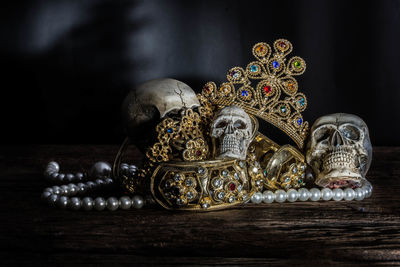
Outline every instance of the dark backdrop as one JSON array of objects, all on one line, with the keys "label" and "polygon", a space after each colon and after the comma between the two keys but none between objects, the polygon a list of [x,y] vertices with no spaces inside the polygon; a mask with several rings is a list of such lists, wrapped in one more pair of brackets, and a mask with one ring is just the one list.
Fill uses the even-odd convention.
[{"label": "dark backdrop", "polygon": [[44,0],[40,1],[8,1],[8,5],[1,8],[1,88],[2,96],[1,115],[3,143],[120,143],[124,135],[120,122],[120,105],[128,90],[141,82],[158,77],[171,77],[184,81],[198,91],[209,79],[219,83],[225,80],[226,71],[232,66],[245,65],[251,60],[251,46],[260,41],[271,43],[278,38],[288,38],[294,45],[294,54],[303,57],[307,63],[307,72],[299,78],[300,89],[308,96],[309,105],[304,117],[312,123],[319,116],[334,112],[345,112],[359,114],[370,127],[372,141],[376,145],[400,145],[399,131],[400,115],[400,81],[399,77],[400,53],[400,1],[390,1],[254,1],[87,1]]}]

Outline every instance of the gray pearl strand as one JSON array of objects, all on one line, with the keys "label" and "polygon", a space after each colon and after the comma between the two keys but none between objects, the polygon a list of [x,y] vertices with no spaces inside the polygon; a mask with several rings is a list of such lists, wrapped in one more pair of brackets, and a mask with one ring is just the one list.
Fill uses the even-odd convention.
[{"label": "gray pearl strand", "polygon": [[[133,196],[132,198],[128,196],[123,196],[119,198],[114,197],[110,197],[106,199],[102,197],[98,197],[94,199],[90,197],[79,198],[77,195],[82,195],[103,188],[112,186],[115,182],[110,178],[111,170],[111,166],[105,162],[96,162],[89,172],[90,177],[97,179],[94,181],[88,181],[85,183],[80,182],[76,184],[70,182],[68,185],[54,186],[44,189],[41,198],[51,206],[56,206],[62,209],[68,208],[72,210],[78,210],[82,209],[88,211],[94,209],[99,211],[106,210],[114,211],[120,208],[121,209],[126,210],[132,208],[140,209],[144,206],[145,202],[141,196],[137,195]],[[72,177],[69,175],[59,175],[63,173],[59,173],[60,168],[58,163],[53,161],[48,163],[45,172],[45,177],[53,182],[57,182],[66,181],[65,176]],[[137,169],[136,166],[123,163],[121,166],[121,172],[127,175],[131,176],[135,175]],[[75,175],[73,179],[81,181],[85,175]]]},{"label": "gray pearl strand", "polygon": [[281,203],[286,201],[290,202],[301,201],[305,201],[309,200],[314,202],[321,200],[328,201],[330,200],[339,201],[343,200],[348,201],[355,200],[360,201],[371,196],[373,187],[369,182],[365,182],[360,188],[353,189],[351,188],[342,189],[338,188],[332,190],[329,188],[324,188],[320,190],[319,188],[313,188],[309,189],[305,188],[295,189],[290,189],[286,191],[282,190],[276,190],[275,192],[267,190],[262,193],[258,192],[254,193],[251,198],[251,202],[258,204],[263,202],[266,203],[271,203],[276,202]]}]

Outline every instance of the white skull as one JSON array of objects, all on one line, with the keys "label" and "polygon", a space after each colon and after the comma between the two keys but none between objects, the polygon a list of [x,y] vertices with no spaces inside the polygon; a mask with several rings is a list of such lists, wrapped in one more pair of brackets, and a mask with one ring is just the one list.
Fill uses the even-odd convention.
[{"label": "white skull", "polygon": [[342,187],[360,187],[365,181],[365,176],[370,166],[372,158],[372,148],[369,136],[368,128],[364,121],[356,115],[341,113],[337,113],[324,116],[316,120],[311,129],[310,137],[307,145],[306,158],[307,162],[313,169],[316,175],[316,184],[323,187],[337,188]]},{"label": "white skull", "polygon": [[148,138],[152,135],[150,131],[155,131],[155,126],[159,121],[162,118],[170,112],[175,112],[180,110],[185,107],[188,108],[194,108],[200,106],[199,102],[194,91],[189,86],[182,82],[171,78],[162,78],[145,82],[132,90],[125,99],[122,106],[122,114],[127,133],[130,138],[139,148],[143,149],[149,142]]},{"label": "white skull", "polygon": [[249,115],[241,108],[237,106],[229,106],[222,109],[216,114],[213,123],[212,121],[211,135],[219,140],[219,152],[217,156],[219,158],[235,158],[244,160],[246,157],[248,147],[251,141],[253,127]]}]

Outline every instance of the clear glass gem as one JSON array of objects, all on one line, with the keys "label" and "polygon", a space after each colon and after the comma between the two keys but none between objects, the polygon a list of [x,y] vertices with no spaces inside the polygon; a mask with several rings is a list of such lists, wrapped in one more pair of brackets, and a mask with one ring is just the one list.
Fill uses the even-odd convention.
[{"label": "clear glass gem", "polygon": [[261,180],[256,180],[255,182],[256,186],[260,186],[261,184]]},{"label": "clear glass gem", "polygon": [[190,179],[186,179],[185,182],[186,186],[190,186],[189,187],[193,185],[193,180],[189,178]]},{"label": "clear glass gem", "polygon": [[234,178],[237,180],[241,179],[240,178],[239,174],[236,172],[234,174]]},{"label": "clear glass gem", "polygon": [[286,184],[287,183],[291,181],[290,177],[286,177],[284,180]]},{"label": "clear glass gem", "polygon": [[193,192],[189,191],[187,194],[187,198],[190,200],[194,198],[194,196]]},{"label": "clear glass gem", "polygon": [[292,170],[292,171],[294,174],[297,173],[298,170],[297,167],[294,167]]},{"label": "clear glass gem", "polygon": [[225,178],[226,176],[227,178],[228,172],[227,170],[223,170],[222,173],[222,174]]},{"label": "clear glass gem", "polygon": [[219,199],[223,199],[225,197],[225,193],[222,191],[218,193],[217,196]]},{"label": "clear glass gem", "polygon": [[234,196],[230,196],[228,200],[229,203],[231,203],[235,201],[235,197]]},{"label": "clear glass gem", "polygon": [[220,179],[215,179],[213,184],[214,184],[215,187],[217,187],[221,186],[222,182]]},{"label": "clear glass gem", "polygon": [[243,161],[239,161],[239,165],[242,169],[243,168],[245,167],[245,162]]},{"label": "clear glass gem", "polygon": [[176,175],[175,173],[174,180],[177,182],[179,182],[182,178],[181,174],[177,173]]},{"label": "clear glass gem", "polygon": [[184,205],[184,200],[180,198],[179,197],[176,201],[176,204],[180,206]]},{"label": "clear glass gem", "polygon": [[198,173],[202,175],[205,173],[205,169],[203,167],[199,167],[198,169]]},{"label": "clear glass gem", "polygon": [[242,189],[242,185],[238,185],[237,189],[239,193],[240,192],[241,192]]},{"label": "clear glass gem", "polygon": [[257,167],[253,167],[252,171],[255,173],[257,173],[258,172],[258,168]]}]

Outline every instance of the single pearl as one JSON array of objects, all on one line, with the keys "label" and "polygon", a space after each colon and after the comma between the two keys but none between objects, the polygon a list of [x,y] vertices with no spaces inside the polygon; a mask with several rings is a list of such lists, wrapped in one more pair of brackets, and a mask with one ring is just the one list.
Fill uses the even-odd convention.
[{"label": "single pearl", "polygon": [[96,178],[95,183],[97,186],[101,186],[105,184],[104,182],[105,181],[101,179],[97,179]]},{"label": "single pearl", "polygon": [[79,189],[76,185],[71,183],[71,184],[68,185],[70,195],[72,196],[77,194],[79,190]]},{"label": "single pearl", "polygon": [[78,189],[78,193],[82,193],[81,194],[85,192],[87,188],[87,186],[83,183],[78,183],[77,185]]},{"label": "single pearl", "polygon": [[59,195],[63,191],[60,187],[56,186],[54,186],[52,187],[53,193],[54,194]]},{"label": "single pearl", "polygon": [[122,163],[120,166],[120,170],[121,174],[127,174],[129,169],[129,165],[125,163]]},{"label": "single pearl", "polygon": [[332,199],[333,195],[332,190],[329,188],[325,188],[321,190],[321,197],[324,201],[328,201]]},{"label": "single pearl", "polygon": [[96,188],[96,184],[94,182],[90,181],[88,181],[87,183],[86,181],[86,185],[88,190],[92,190]]},{"label": "single pearl", "polygon": [[369,198],[372,194],[372,185],[369,183],[366,184],[362,187],[365,193],[365,198]]},{"label": "single pearl", "polygon": [[57,201],[57,206],[60,208],[65,209],[68,205],[69,200],[68,197],[64,196],[61,196]]},{"label": "single pearl", "polygon": [[60,186],[61,190],[61,194],[66,195],[70,194],[69,193],[69,187],[66,185],[62,185]]},{"label": "single pearl", "polygon": [[134,165],[130,165],[128,171],[128,175],[133,176],[134,176],[137,171],[137,167]]},{"label": "single pearl", "polygon": [[65,176],[65,174],[61,173],[60,172],[57,176],[57,180],[61,182],[64,180]]},{"label": "single pearl", "polygon": [[46,188],[43,190],[49,192],[53,194],[53,189],[50,187]]},{"label": "single pearl", "polygon": [[130,208],[132,204],[132,200],[128,196],[124,196],[119,199],[120,203],[120,207],[125,210],[130,209]]},{"label": "single pearl", "polygon": [[143,207],[145,203],[144,204],[144,200],[141,196],[137,195],[132,198],[132,204],[134,208],[139,209]]},{"label": "single pearl", "polygon": [[113,182],[113,179],[109,178],[106,178],[104,181],[104,182],[106,185],[110,185],[113,184],[114,180]]},{"label": "single pearl", "polygon": [[252,204],[253,203],[258,204],[262,202],[263,198],[263,197],[262,193],[258,192],[254,193],[251,197]]},{"label": "single pearl", "polygon": [[46,170],[53,172],[53,173],[56,172],[58,173],[60,171],[60,167],[58,163],[54,161],[50,162],[49,162],[46,168]]},{"label": "single pearl", "polygon": [[364,196],[364,192],[361,188],[357,188],[353,191],[355,191],[355,200],[360,201],[364,199],[365,195]]},{"label": "single pearl", "polygon": [[119,202],[117,198],[113,197],[109,197],[107,200],[107,204],[106,202],[107,208],[108,210],[113,211],[117,210],[119,206]]},{"label": "single pearl", "polygon": [[81,200],[79,198],[75,197],[74,197],[70,199],[69,203],[69,207],[73,210],[79,210],[81,207]]},{"label": "single pearl", "polygon": [[289,189],[287,192],[287,200],[290,202],[294,202],[298,199],[299,195],[300,194],[296,191],[298,190],[293,189]]},{"label": "single pearl", "polygon": [[88,197],[86,197],[82,199],[82,205],[83,209],[87,211],[92,210],[93,206],[94,206],[94,202],[92,198]]},{"label": "single pearl", "polygon": [[287,198],[287,193],[283,190],[276,190],[275,192],[276,198],[275,196],[275,201],[279,203],[285,202]]},{"label": "single pearl", "polygon": [[103,178],[110,176],[112,170],[110,164],[106,162],[96,162],[92,167],[89,173],[90,175],[90,177],[98,179]]},{"label": "single pearl", "polygon": [[48,197],[52,195],[52,193],[48,191],[44,191],[41,196],[41,198],[43,201],[47,201]]},{"label": "single pearl", "polygon": [[275,200],[275,196],[274,192],[267,190],[269,191],[264,191],[263,194],[263,202],[266,203],[271,203]]},{"label": "single pearl", "polygon": [[333,196],[333,200],[336,201],[341,201],[343,199],[344,195],[344,193],[342,189],[341,188],[337,188],[332,190]]},{"label": "single pearl", "polygon": [[83,173],[79,172],[78,171],[75,175],[75,179],[78,181],[82,180],[84,176]]},{"label": "single pearl", "polygon": [[302,201],[306,201],[310,198],[311,194],[308,189],[304,188],[300,188],[298,191],[299,195],[299,200]]},{"label": "single pearl", "polygon": [[57,194],[53,194],[51,195],[47,198],[48,205],[49,204],[51,206],[55,206],[56,203],[59,197]]},{"label": "single pearl", "polygon": [[49,178],[51,182],[58,182],[58,173],[56,172],[54,173],[52,173]]},{"label": "single pearl", "polygon": [[64,179],[65,181],[70,183],[71,182],[74,180],[75,176],[73,174],[69,173],[67,174],[66,174]]},{"label": "single pearl", "polygon": [[317,188],[313,188],[311,189],[310,190],[311,195],[310,200],[313,201],[319,201],[321,197],[321,191]]},{"label": "single pearl", "polygon": [[353,200],[355,197],[355,191],[351,188],[346,188],[344,191],[344,200],[349,201]]},{"label": "single pearl", "polygon": [[101,211],[105,209],[106,205],[106,203],[105,199],[101,197],[97,197],[94,201],[94,207],[97,211]]}]

